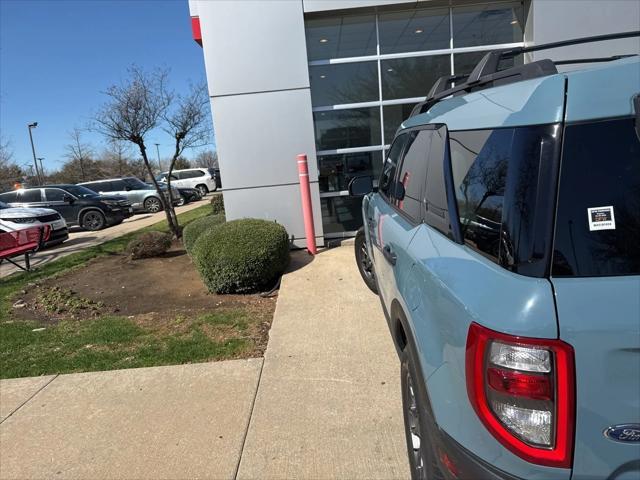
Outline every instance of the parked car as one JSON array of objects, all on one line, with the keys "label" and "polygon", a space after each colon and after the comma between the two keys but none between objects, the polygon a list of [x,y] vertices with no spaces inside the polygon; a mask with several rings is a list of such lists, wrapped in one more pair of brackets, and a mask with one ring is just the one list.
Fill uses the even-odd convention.
[{"label": "parked car", "polygon": [[0,194],[0,200],[13,207],[28,207],[49,208],[59,213],[69,225],[79,225],[82,229],[94,231],[117,224],[132,215],[131,204],[123,196],[113,196],[99,195],[95,192],[79,185],[61,184],[27,188]]},{"label": "parked car", "polygon": [[[197,188],[200,192],[201,196],[205,196],[210,192],[215,192],[219,186],[219,169],[217,175],[215,169],[207,168],[192,168],[188,169],[172,170],[171,185],[180,188]],[[156,178],[157,181],[167,183],[168,171],[159,174]]]},{"label": "parked car", "polygon": [[[498,71],[494,68],[506,54],[495,51],[484,58],[469,78],[442,79],[397,131],[384,164],[378,191],[364,196],[362,206],[364,225],[356,237],[356,259],[364,281],[379,296],[401,364],[401,384],[408,455],[413,478],[482,478],[501,479],[640,478],[640,59],[636,56],[569,73],[559,73],[549,59]],[[372,190],[372,178],[359,177],[349,184],[353,196]],[[455,80],[451,90],[442,86]]]},{"label": "parked car", "polygon": [[179,196],[179,200],[178,204],[179,206],[187,204],[191,202],[201,200],[202,196],[199,190],[192,188],[178,188]]},{"label": "parked car", "polygon": [[69,237],[67,224],[62,216],[54,210],[46,208],[35,208],[11,207],[6,203],[0,201],[0,229],[6,232],[21,230],[33,227],[48,225],[51,231],[49,238],[43,245],[50,246],[57,245],[64,242]]},{"label": "parked car", "polygon": [[[116,178],[84,182],[78,184],[90,189],[98,193],[119,195],[128,199],[133,208],[134,212],[142,212],[155,213],[161,211],[163,207],[160,199],[154,187],[149,185],[134,177],[124,177],[120,178]],[[172,189],[174,205],[178,205],[179,197],[178,189]],[[168,201],[168,192],[165,187],[164,194]]]}]

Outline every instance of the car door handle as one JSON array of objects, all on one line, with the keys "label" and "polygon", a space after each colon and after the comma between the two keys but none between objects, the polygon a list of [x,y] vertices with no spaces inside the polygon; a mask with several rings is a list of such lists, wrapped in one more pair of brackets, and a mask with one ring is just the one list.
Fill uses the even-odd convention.
[{"label": "car door handle", "polygon": [[392,265],[395,266],[395,265],[397,261],[397,255],[393,252],[392,251],[389,245],[385,245],[382,250],[384,258]]}]

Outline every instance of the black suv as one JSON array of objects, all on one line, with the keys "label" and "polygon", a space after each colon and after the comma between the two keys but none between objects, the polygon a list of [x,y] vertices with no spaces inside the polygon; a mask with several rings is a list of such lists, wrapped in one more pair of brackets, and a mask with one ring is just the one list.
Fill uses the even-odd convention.
[{"label": "black suv", "polygon": [[26,188],[0,194],[0,200],[12,206],[37,207],[49,208],[58,212],[69,225],[78,225],[83,229],[93,231],[121,223],[125,219],[132,215],[131,205],[124,197],[100,195],[83,186],[67,184],[47,185],[39,187]]}]

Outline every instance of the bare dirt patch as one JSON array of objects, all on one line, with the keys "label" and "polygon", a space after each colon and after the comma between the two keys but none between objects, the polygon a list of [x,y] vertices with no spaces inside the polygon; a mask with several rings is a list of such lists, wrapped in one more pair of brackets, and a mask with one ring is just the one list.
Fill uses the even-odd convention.
[{"label": "bare dirt patch", "polygon": [[[265,298],[257,294],[249,295],[217,295],[208,293],[189,257],[180,244],[174,244],[166,254],[153,258],[133,260],[125,254],[113,255],[92,260],[85,265],[61,276],[33,284],[14,298],[14,302],[21,306],[12,310],[12,317],[16,320],[33,320],[45,326],[52,326],[71,320],[80,322],[103,316],[114,316],[127,318],[140,327],[154,332],[154,336],[179,335],[187,332],[195,326],[212,340],[223,341],[227,338],[241,338],[250,341],[240,356],[260,356],[265,350],[276,301],[273,296]],[[208,317],[212,313],[220,314],[224,319],[225,312],[232,312],[234,321],[227,325],[218,318]],[[243,320],[237,322],[238,312]]]}]

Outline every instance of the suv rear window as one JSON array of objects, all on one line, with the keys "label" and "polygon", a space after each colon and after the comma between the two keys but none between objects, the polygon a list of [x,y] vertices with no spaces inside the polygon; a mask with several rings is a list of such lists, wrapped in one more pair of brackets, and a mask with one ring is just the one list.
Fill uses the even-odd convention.
[{"label": "suv rear window", "polygon": [[553,276],[608,276],[640,274],[640,143],[634,127],[634,119],[628,118],[569,125],[565,129],[557,214],[555,244],[552,271]]}]

